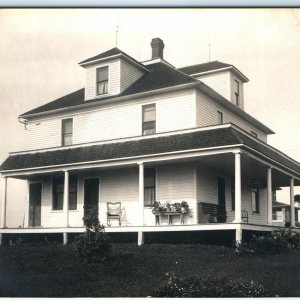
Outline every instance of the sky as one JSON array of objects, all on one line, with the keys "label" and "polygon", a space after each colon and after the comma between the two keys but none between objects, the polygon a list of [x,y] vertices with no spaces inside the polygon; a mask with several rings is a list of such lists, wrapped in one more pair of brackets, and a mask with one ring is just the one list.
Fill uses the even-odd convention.
[{"label": "sky", "polygon": [[[272,129],[277,134],[269,136],[268,143],[300,162],[300,83],[300,9],[294,8],[284,9],[165,9],[0,9],[0,115],[2,122],[0,129],[0,162],[8,156],[8,152],[26,149],[26,134],[23,125],[18,122],[17,116],[25,112],[84,86],[84,70],[77,63],[116,46],[139,61],[148,60],[151,56],[150,42],[152,38],[160,37],[165,43],[164,58],[177,67],[201,63],[216,60],[232,64],[251,80],[244,85],[245,107],[246,111]],[[117,24],[119,29],[117,39],[116,34]]]}]

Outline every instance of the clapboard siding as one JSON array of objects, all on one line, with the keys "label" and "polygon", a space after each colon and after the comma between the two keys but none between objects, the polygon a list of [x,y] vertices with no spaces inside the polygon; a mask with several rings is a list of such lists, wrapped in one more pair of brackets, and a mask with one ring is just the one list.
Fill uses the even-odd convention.
[{"label": "clapboard siding", "polygon": [[121,81],[121,85],[120,92],[122,92],[128,87],[141,77],[144,73],[124,60],[121,60],[121,75],[120,79]]},{"label": "clapboard siding", "polygon": [[[208,166],[200,165],[197,168],[197,202],[203,202],[207,203],[218,204],[218,177],[223,177],[225,180],[225,192],[226,202],[227,222],[233,222],[235,217],[235,213],[232,209],[231,182],[231,174],[225,174],[217,169],[206,167]],[[247,178],[242,178],[242,202],[241,209],[248,212],[249,219],[249,223],[263,225],[267,225],[267,189],[260,189],[259,193],[260,199],[260,213],[252,213],[251,200],[251,190],[247,183]],[[200,223],[208,223],[208,216],[200,215]]]},{"label": "clapboard siding", "polygon": [[236,76],[232,73],[230,73],[230,99],[233,104],[236,104],[235,89],[235,80],[239,82],[239,107],[242,109],[244,109],[244,93],[243,82]]},{"label": "clapboard siding", "polygon": [[217,115],[217,111],[221,111],[223,114],[223,123],[233,123],[250,133],[252,131],[257,132],[258,138],[267,143],[267,135],[257,128],[253,126],[248,122],[244,120],[230,111],[226,108],[217,103],[198,91],[197,90],[196,103],[196,114],[197,126],[200,127],[209,126],[218,124]]},{"label": "clapboard siding", "polygon": [[81,112],[65,115],[61,113],[50,119],[37,119],[29,124],[28,150],[61,146],[61,121],[65,118],[73,118],[73,144],[77,144],[100,141],[104,140],[137,136],[142,135],[142,105],[156,103],[156,133],[196,127],[196,117],[195,110],[196,104],[194,92],[187,90],[178,92],[168,93],[157,96],[146,97],[112,105],[104,105],[96,110],[87,110],[86,108]]},{"label": "clapboard siding", "polygon": [[100,221],[106,224],[107,202],[121,202],[123,217],[122,224],[130,226],[133,225],[139,225],[138,208],[139,193],[138,182],[138,168],[134,168],[130,169],[125,169],[102,172],[101,174],[100,193],[100,209],[99,213]]},{"label": "clapboard siding", "polygon": [[87,66],[86,69],[86,77],[85,94],[85,98],[86,100],[95,98],[97,96],[96,93],[96,69],[100,67],[103,67],[108,66],[109,73],[108,76],[108,95],[115,95],[120,93],[120,59],[116,59],[109,62],[96,64],[97,65]]},{"label": "clapboard siding", "polygon": [[206,74],[198,76],[195,76],[195,78],[201,81],[213,89],[228,100],[230,99],[230,71],[222,71],[222,72]]},{"label": "clapboard siding", "polygon": [[[185,224],[196,224],[196,196],[194,193],[195,189],[194,172],[194,166],[190,164],[179,164],[177,165],[168,165],[158,166],[156,174],[157,174],[157,186],[156,193],[157,201],[163,203],[167,202],[172,203],[176,202],[187,201],[189,205],[190,209],[190,213],[185,218]],[[167,224],[167,220],[163,220],[163,224]]]},{"label": "clapboard siding", "polygon": [[57,119],[46,120],[28,123],[28,128],[27,126],[28,134],[28,150],[36,149],[52,147],[61,146],[61,119],[57,118]]}]

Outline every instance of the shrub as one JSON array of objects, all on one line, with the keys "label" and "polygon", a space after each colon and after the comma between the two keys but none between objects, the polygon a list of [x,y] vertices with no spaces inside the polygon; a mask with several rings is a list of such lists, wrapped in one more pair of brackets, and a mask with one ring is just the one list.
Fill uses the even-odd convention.
[{"label": "shrub", "polygon": [[110,256],[111,252],[111,243],[109,238],[105,232],[105,229],[103,225],[100,225],[98,218],[98,214],[97,210],[91,210],[87,215],[87,216],[83,218],[86,229],[84,233],[75,238],[73,245],[78,256],[83,260],[89,263],[102,262]]},{"label": "shrub", "polygon": [[154,296],[161,297],[266,297],[270,295],[265,288],[260,284],[256,282],[252,281],[236,281],[223,278],[224,279],[215,278],[211,277],[205,278],[200,278],[196,276],[185,278],[180,278],[174,275],[174,273],[170,273],[166,275],[168,276],[167,281],[155,294]]},{"label": "shrub", "polygon": [[296,248],[300,248],[300,234],[296,233],[292,233],[291,230],[285,231],[284,229],[279,231],[275,231],[265,236],[259,236],[253,235],[252,239],[250,243],[250,248],[252,252],[260,254],[269,253],[274,254],[284,252]]}]

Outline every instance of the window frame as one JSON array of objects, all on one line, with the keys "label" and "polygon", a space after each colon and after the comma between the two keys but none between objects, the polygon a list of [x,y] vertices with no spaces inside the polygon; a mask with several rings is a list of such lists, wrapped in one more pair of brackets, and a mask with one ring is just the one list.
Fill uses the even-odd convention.
[{"label": "window frame", "polygon": [[[145,169],[144,170],[144,207],[153,207],[156,200],[156,169],[154,168],[147,168]],[[152,190],[153,199],[150,199],[149,203],[146,203],[146,190]],[[150,185],[146,186],[146,182],[147,175],[149,178],[153,178],[153,185]]]},{"label": "window frame", "polygon": [[[224,113],[222,111],[218,110],[217,111],[217,121],[219,125],[224,124]],[[221,118],[221,123],[220,120],[220,116]]]},{"label": "window frame", "polygon": [[[151,135],[156,133],[156,103],[150,103],[152,104],[143,105],[142,108],[142,134],[143,136],[147,135]],[[152,108],[153,106],[154,112],[154,120],[149,121],[145,121],[145,113],[146,109]],[[153,132],[147,133],[145,133],[145,130],[153,130]],[[150,126],[150,128],[145,128],[148,126]],[[152,124],[152,129],[151,127]]]},{"label": "window frame", "polygon": [[251,130],[250,131],[251,135],[256,138],[258,137],[258,135],[255,131]]},{"label": "window frame", "polygon": [[[99,96],[106,95],[108,94],[109,78],[109,66],[107,65],[108,66],[103,66],[96,68],[96,95]],[[99,77],[99,71],[102,69],[106,69],[107,71],[107,79],[105,80],[100,80]],[[101,93],[99,93],[99,91],[98,87],[101,83],[105,85],[103,86],[107,88],[106,89],[104,88],[105,91]],[[105,84],[106,82],[106,86]]]},{"label": "window frame", "polygon": [[238,80],[234,79],[234,87],[235,101],[237,106],[239,106],[239,102],[240,98],[239,100],[240,96],[239,98],[240,94],[240,82]]},{"label": "window frame", "polygon": [[[62,176],[52,177],[52,211],[63,211],[63,207],[64,187],[64,177]],[[69,178],[69,203],[68,208],[69,206],[69,211],[73,211],[77,210],[78,202],[78,177],[75,175],[71,175]],[[57,188],[60,184],[62,187],[62,191],[57,192]],[[71,195],[76,195],[72,198],[74,199],[74,203],[70,203]],[[75,191],[72,190],[71,185],[74,184],[75,190]],[[55,202],[58,205],[54,206]]]},{"label": "window frame", "polygon": [[[259,214],[260,212],[260,206],[259,191],[259,187],[252,187],[251,190],[251,209],[253,214]],[[255,208],[255,209],[252,208],[256,207]],[[252,196],[255,195],[254,197]]]},{"label": "window frame", "polygon": [[[64,146],[69,146],[73,144],[73,118],[66,118],[61,120],[61,145]],[[71,121],[71,129],[72,127],[71,133],[65,132],[66,125],[65,127],[65,124],[69,121]],[[71,137],[71,141],[70,143],[66,142],[66,138],[69,138],[67,137]]]}]

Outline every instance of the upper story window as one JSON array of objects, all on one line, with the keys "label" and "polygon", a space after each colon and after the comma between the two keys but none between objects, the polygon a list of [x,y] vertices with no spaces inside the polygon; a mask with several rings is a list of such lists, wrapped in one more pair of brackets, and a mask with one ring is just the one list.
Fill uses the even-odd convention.
[{"label": "upper story window", "polygon": [[142,120],[143,124],[142,125],[142,131],[143,135],[155,134],[156,132],[156,108],[155,104],[152,104],[148,105],[144,105],[142,108],[142,115],[143,113]]},{"label": "upper story window", "polygon": [[234,80],[234,91],[235,95],[236,105],[239,106],[239,101],[240,91],[239,82],[236,80]]},{"label": "upper story window", "polygon": [[217,122],[218,120],[218,124],[223,124],[223,113],[219,111],[217,111],[217,115],[218,119]]},{"label": "upper story window", "polygon": [[96,91],[97,95],[101,95],[109,93],[108,92],[108,66],[105,67],[97,68],[97,82]]},{"label": "upper story window", "polygon": [[73,119],[71,118],[69,119],[63,119],[62,122],[62,146],[65,146],[72,145],[73,135]]}]

